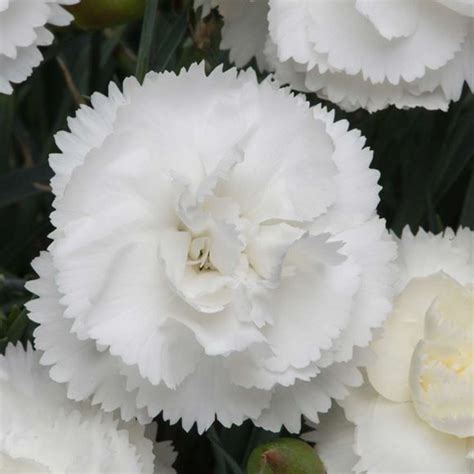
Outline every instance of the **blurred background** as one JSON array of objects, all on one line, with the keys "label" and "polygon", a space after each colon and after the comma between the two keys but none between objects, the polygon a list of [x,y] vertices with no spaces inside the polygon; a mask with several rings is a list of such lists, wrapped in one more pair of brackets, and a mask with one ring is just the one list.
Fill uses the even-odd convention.
[{"label": "blurred background", "polygon": [[[48,246],[48,235],[52,229],[48,216],[51,210],[49,154],[55,151],[54,133],[67,127],[67,119],[82,104],[88,104],[90,95],[95,91],[106,92],[110,80],[120,85],[125,77],[135,74],[142,30],[142,18],[121,25],[86,31],[76,25],[54,31],[56,37],[55,44],[43,51],[45,60],[28,81],[17,87],[14,96],[0,95],[0,349],[2,353],[8,341],[32,341],[33,324],[28,319],[22,305],[31,297],[23,288],[24,282],[33,277],[30,262],[40,251]],[[386,219],[388,227],[398,235],[406,224],[414,230],[420,227],[437,233],[448,227],[467,226],[474,230],[474,96],[465,91],[461,100],[451,106],[448,112],[428,111],[421,109],[403,111],[392,108],[372,114],[362,111],[343,113],[330,103],[326,104],[330,109],[335,108],[337,117],[347,119],[351,128],[359,128],[374,152],[373,167],[381,172],[380,215]],[[204,19],[192,9],[192,0],[159,0],[148,69],[159,72],[167,70],[178,71],[196,61],[204,61],[209,72],[221,63],[226,69],[230,67],[226,52],[219,50],[221,21],[217,13],[212,13]],[[194,430],[186,434],[179,425],[172,426],[160,420],[159,438],[173,440],[180,455],[176,466],[179,473],[207,473],[234,474],[240,472],[253,447],[278,436],[252,427],[250,423],[229,430],[217,425],[200,438]],[[307,96],[312,103],[320,101],[315,96]]]}]

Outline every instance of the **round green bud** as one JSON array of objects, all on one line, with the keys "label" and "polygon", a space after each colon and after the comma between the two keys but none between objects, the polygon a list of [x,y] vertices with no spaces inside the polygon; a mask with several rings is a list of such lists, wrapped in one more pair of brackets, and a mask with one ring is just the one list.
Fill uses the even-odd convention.
[{"label": "round green bud", "polygon": [[288,438],[281,438],[269,443],[261,445],[254,449],[248,460],[247,467],[247,474],[324,474],[325,470],[314,449],[306,443],[298,439]]},{"label": "round green bud", "polygon": [[67,7],[70,12],[74,15],[76,24],[80,27],[87,30],[100,29],[115,26],[133,20],[140,18],[143,14],[147,0],[81,0],[80,3]]}]

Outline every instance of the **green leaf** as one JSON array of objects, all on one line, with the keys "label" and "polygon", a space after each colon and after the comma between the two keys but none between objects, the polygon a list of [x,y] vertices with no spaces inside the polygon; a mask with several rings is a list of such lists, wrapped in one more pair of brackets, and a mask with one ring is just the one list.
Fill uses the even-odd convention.
[{"label": "green leaf", "polygon": [[247,474],[324,474],[325,470],[314,449],[304,442],[298,439],[290,438],[281,438],[277,440],[260,446],[255,449],[250,456],[247,466]]},{"label": "green leaf", "polygon": [[149,68],[151,49],[153,42],[156,19],[156,14],[158,6],[158,0],[148,0],[145,10],[144,16],[138,57],[136,71],[136,76],[141,84]]},{"label": "green leaf", "polygon": [[450,138],[443,157],[445,164],[444,168],[438,172],[439,178],[436,191],[436,201],[440,200],[453,185],[460,175],[474,161],[474,144],[473,135],[474,109],[472,113],[467,115],[462,122],[455,136]]},{"label": "green leaf", "polygon": [[241,468],[237,463],[223,447],[214,426],[207,431],[207,436],[211,443],[214,449],[216,455],[216,459],[219,466],[222,470],[225,469],[224,462],[229,467],[231,474],[243,474]]},{"label": "green leaf", "polygon": [[[11,147],[13,126],[15,112],[14,103],[14,96],[9,96],[0,94],[0,167],[0,173],[8,169],[9,161],[9,156]],[[1,184],[0,189],[1,191]]]},{"label": "green leaf", "polygon": [[166,15],[160,12],[158,19],[155,43],[157,47],[152,63],[151,69],[157,72],[161,72],[168,69],[174,56],[186,33],[187,27],[187,13],[185,10],[178,15],[173,13]]},{"label": "green leaf", "polygon": [[27,313],[25,309],[18,312],[14,311],[11,312],[16,315],[15,316],[8,329],[7,334],[8,341],[14,343],[18,342],[22,337],[27,327],[29,320],[27,316]]}]

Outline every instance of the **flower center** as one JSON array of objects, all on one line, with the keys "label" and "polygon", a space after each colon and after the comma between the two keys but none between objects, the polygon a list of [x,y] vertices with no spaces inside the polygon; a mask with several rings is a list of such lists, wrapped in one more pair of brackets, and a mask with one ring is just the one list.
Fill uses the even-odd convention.
[{"label": "flower center", "polygon": [[419,416],[437,430],[461,437],[474,436],[474,406],[473,402],[474,372],[474,352],[472,344],[474,336],[474,292],[452,281],[447,289],[440,294],[429,309],[425,321],[425,331],[424,338],[418,344],[412,356],[410,371],[410,387],[414,406]]},{"label": "flower center", "polygon": [[188,256],[187,265],[193,266],[201,271],[206,270],[216,270],[210,260],[210,241],[209,237],[203,236],[201,237],[197,237],[192,239],[189,249]]}]

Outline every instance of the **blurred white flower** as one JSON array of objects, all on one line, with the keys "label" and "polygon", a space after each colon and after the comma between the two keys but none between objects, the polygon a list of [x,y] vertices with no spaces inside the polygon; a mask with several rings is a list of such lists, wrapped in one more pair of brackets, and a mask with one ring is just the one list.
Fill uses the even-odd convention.
[{"label": "blurred white flower", "polygon": [[[39,364],[40,354],[29,347],[25,351],[21,345],[14,346],[10,344],[4,356],[0,356],[0,470],[1,474],[28,473],[61,474],[65,473],[114,474],[120,472],[158,474],[171,474],[175,472],[171,467],[175,456],[168,443],[161,443],[155,446],[161,458],[156,463],[153,443],[144,435],[144,428],[136,422],[124,423],[85,403],[77,404],[67,399],[65,387],[55,383],[49,378],[47,369]],[[148,427],[153,431],[157,425]]]},{"label": "blurred white flower", "polygon": [[195,423],[202,432],[217,418],[225,427],[250,419],[266,429],[299,431],[302,413],[317,421],[317,413],[328,410],[331,397],[344,398],[347,386],[361,383],[354,350],[369,344],[373,328],[380,326],[390,310],[392,271],[388,268],[396,249],[375,211],[378,201],[378,172],[368,169],[372,156],[358,130],[348,131],[348,122],[334,122],[334,116],[268,81],[258,84],[254,73],[216,70],[207,77],[203,66],[193,65],[188,72],[148,74],[142,87],[133,77],[125,81],[123,94],[111,83],[108,98],[98,94],[92,96],[92,108],[83,107],[69,124],[72,133],[60,132],[56,140],[63,154],[52,155],[54,203],[52,246],[33,263],[40,279],[27,286],[41,298],[30,303],[31,318],[41,324],[35,333],[37,347],[46,352],[41,362],[50,366],[53,380],[68,383],[68,396],[79,401],[91,397],[106,410],[121,409],[124,420],[137,415],[143,422],[161,412],[171,423],[181,419],[186,430]]},{"label": "blurred white flower", "polygon": [[50,45],[54,38],[52,33],[46,29],[47,24],[58,26],[64,26],[69,24],[73,18],[61,5],[71,5],[79,2],[81,0],[0,0],[0,93],[10,94],[14,91],[10,83],[20,83],[26,80],[42,60],[42,55],[38,47]]},{"label": "blurred white flower", "polygon": [[207,0],[206,6],[217,6],[224,19],[223,37],[221,47],[230,50],[230,58],[238,66],[243,66],[255,55],[261,68],[274,71],[281,82],[290,84],[295,89],[307,92],[313,92],[349,111],[362,107],[372,112],[392,104],[399,108],[424,107],[428,109],[447,109],[451,100],[459,100],[465,80],[474,91],[474,0],[259,0]]},{"label": "blurred white flower", "polygon": [[400,287],[394,310],[384,326],[384,333],[371,344],[377,358],[368,366],[366,383],[360,388],[353,390],[350,396],[339,404],[344,408],[336,408],[323,417],[316,431],[305,437],[318,443],[318,451],[329,473],[389,473],[398,472],[423,473],[442,472],[471,473],[474,468],[474,303],[474,232],[464,228],[455,235],[450,229],[443,235],[434,236],[421,231],[415,237],[406,229],[399,244]]}]

